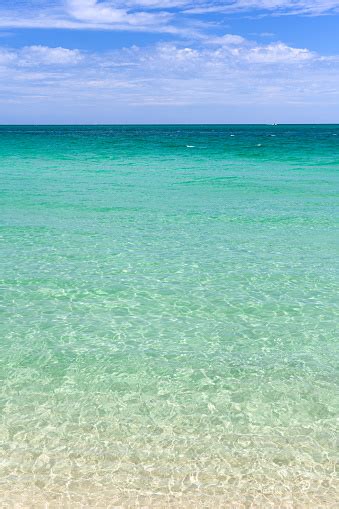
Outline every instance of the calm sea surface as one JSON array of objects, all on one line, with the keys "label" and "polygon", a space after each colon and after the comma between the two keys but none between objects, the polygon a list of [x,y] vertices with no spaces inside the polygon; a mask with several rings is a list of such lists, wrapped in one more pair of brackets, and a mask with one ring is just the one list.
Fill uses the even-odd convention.
[{"label": "calm sea surface", "polygon": [[336,418],[338,414],[338,348],[336,324],[338,313],[338,237],[336,229],[339,158],[339,126],[47,126],[0,126],[1,232],[0,446],[0,499],[2,507],[251,508],[338,508],[336,469]]}]

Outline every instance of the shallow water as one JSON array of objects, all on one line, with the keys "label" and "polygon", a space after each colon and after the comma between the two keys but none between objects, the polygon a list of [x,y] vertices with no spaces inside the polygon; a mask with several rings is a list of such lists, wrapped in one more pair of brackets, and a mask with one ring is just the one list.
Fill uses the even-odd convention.
[{"label": "shallow water", "polygon": [[0,498],[3,507],[204,507],[279,507],[286,508],[339,506],[336,441],[338,409],[338,347],[336,330],[338,311],[338,238],[336,229],[339,156],[339,126],[248,126],[4,127],[0,127],[1,217],[1,274],[0,411]]}]

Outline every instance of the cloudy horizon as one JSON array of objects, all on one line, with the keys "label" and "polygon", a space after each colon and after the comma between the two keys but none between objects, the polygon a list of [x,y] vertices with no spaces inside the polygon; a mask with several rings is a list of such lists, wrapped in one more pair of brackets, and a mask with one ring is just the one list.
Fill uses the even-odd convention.
[{"label": "cloudy horizon", "polygon": [[334,123],[338,121],[339,105],[339,44],[336,27],[339,15],[339,0],[236,0],[227,2],[218,0],[126,0],[105,1],[87,0],[47,1],[14,1],[3,0],[0,9],[0,123],[272,123]]}]

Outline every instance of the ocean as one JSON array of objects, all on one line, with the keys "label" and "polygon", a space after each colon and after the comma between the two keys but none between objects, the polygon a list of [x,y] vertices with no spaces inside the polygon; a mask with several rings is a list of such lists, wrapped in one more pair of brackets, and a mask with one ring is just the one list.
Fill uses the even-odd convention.
[{"label": "ocean", "polygon": [[336,445],[339,400],[338,381],[338,207],[339,125],[167,125],[155,126],[0,126],[1,229],[0,452],[0,500],[2,507],[245,508],[328,508],[339,506]]}]

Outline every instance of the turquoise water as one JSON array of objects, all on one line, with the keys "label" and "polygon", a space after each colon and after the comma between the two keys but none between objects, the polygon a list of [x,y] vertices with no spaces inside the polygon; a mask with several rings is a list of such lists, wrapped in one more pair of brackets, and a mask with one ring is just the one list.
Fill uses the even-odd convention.
[{"label": "turquoise water", "polygon": [[336,472],[336,419],[338,415],[338,356],[336,326],[338,311],[338,240],[336,228],[339,157],[339,126],[192,126],[0,127],[1,217],[1,306],[2,324],[0,348],[0,499],[4,507],[207,507],[283,507],[336,507],[339,502]]}]

